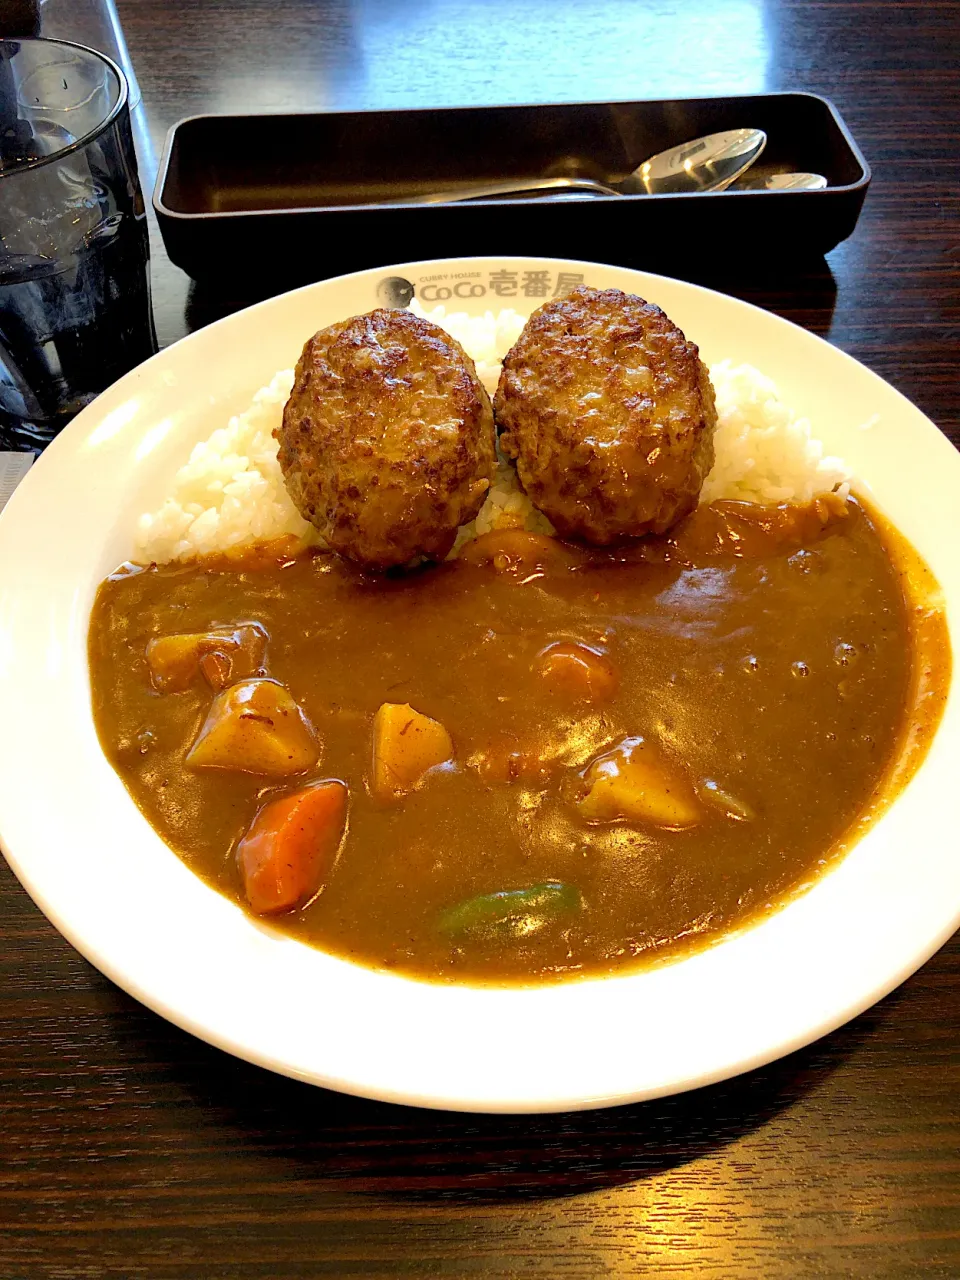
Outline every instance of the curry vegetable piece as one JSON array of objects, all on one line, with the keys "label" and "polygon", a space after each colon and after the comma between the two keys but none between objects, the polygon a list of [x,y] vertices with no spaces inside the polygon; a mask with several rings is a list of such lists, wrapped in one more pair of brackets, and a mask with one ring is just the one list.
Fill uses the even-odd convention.
[{"label": "curry vegetable piece", "polygon": [[515,579],[521,584],[544,577],[547,571],[565,568],[572,563],[573,557],[564,544],[553,537],[524,530],[513,529],[491,531],[466,544],[458,556],[466,562],[491,569],[498,574]]},{"label": "curry vegetable piece", "polygon": [[523,938],[539,931],[551,923],[582,910],[583,900],[576,886],[559,882],[547,882],[529,888],[500,891],[471,898],[450,908],[441,915],[437,923],[438,932],[453,938],[464,936],[474,938]]},{"label": "curry vegetable piece", "polygon": [[216,695],[206,719],[187,757],[187,764],[195,768],[225,769],[279,778],[303,772],[316,764],[320,754],[320,747],[314,732],[295,701],[283,685],[267,678],[238,682]]},{"label": "curry vegetable piece", "polygon": [[695,825],[701,820],[702,813],[692,786],[641,737],[631,737],[623,740],[617,747],[593,761],[583,776],[590,789],[576,805],[584,818],[593,823],[619,819],[646,822],[669,828],[683,828]]},{"label": "curry vegetable piece", "polygon": [[453,742],[445,727],[439,722],[417,711],[411,705],[383,703],[374,718],[372,791],[379,799],[395,799],[415,789],[427,771],[452,759],[454,752]]},{"label": "curry vegetable piece", "polygon": [[712,804],[733,821],[754,821],[757,817],[756,813],[751,806],[712,779],[706,778],[697,789],[697,794],[705,803]]},{"label": "curry vegetable piece", "polygon": [[215,690],[235,681],[255,676],[261,671],[266,645],[266,634],[258,623],[243,623],[233,627],[215,628],[205,632],[162,636],[151,639],[146,646],[146,658],[153,686],[162,693],[184,691],[201,673]]},{"label": "curry vegetable piece", "polygon": [[615,667],[601,652],[582,643],[569,641],[560,641],[548,645],[538,654],[534,664],[534,669],[550,692],[564,699],[597,703],[611,699],[616,692],[619,682]]},{"label": "curry vegetable piece", "polygon": [[236,855],[246,898],[252,910],[259,914],[271,914],[289,911],[304,905],[317,894],[334,862],[342,840],[346,821],[348,789],[341,780],[328,779],[272,801],[260,810],[238,846]]}]

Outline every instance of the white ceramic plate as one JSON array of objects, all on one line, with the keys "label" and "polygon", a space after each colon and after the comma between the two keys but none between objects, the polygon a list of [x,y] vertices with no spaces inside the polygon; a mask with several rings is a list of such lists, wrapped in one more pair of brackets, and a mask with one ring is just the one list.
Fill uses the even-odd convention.
[{"label": "white ceramic plate", "polygon": [[[305,339],[321,326],[379,305],[388,278],[412,281],[425,305],[440,301],[474,312],[507,306],[530,311],[556,289],[559,272],[640,294],[662,306],[712,362],[727,357],[756,364],[869,486],[876,502],[923,554],[943,586],[953,635],[960,633],[960,456],[920,412],[878,377],[816,337],[749,305],[684,283],[591,263],[516,258],[413,263],[339,278],[264,302],[190,336],[123,378],[74,421],[31,470],[0,519],[0,834],[9,862],[41,910],[85,957],[127,991],[181,1027],[241,1057],[298,1078],[352,1093],[435,1107],[496,1111],[540,1111],[599,1106],[686,1090],[765,1063],[820,1036],[874,1003],[923,963],[960,924],[960,786],[960,705],[954,692],[928,759],[904,793],[852,852],[805,895],[759,925],[694,957],[641,974],[523,991],[439,987],[363,969],[266,931],[191,874],[145,822],[100,751],[91,718],[86,646],[89,609],[100,579],[131,554],[135,518],[158,501],[193,443],[243,407],[276,370],[293,364]],[[490,274],[506,271],[519,281],[514,298],[492,293]]]}]

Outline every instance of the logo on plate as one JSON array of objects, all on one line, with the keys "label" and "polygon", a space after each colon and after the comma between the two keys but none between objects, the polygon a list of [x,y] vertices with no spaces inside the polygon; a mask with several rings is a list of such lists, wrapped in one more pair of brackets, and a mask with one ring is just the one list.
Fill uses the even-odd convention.
[{"label": "logo on plate", "polygon": [[403,309],[408,306],[414,295],[415,289],[412,283],[404,278],[396,276],[384,277],[377,285],[376,294],[378,301],[384,306],[391,309]]}]

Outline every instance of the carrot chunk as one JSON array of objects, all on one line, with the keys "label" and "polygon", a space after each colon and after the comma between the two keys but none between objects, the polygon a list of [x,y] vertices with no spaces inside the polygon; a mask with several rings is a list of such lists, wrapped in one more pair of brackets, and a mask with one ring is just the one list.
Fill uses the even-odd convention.
[{"label": "carrot chunk", "polygon": [[290,911],[307,903],[319,891],[334,863],[343,837],[346,822],[348,787],[340,780],[328,779],[272,801],[260,810],[237,847],[237,860],[243,881],[245,895],[252,910],[259,914],[274,914]]}]

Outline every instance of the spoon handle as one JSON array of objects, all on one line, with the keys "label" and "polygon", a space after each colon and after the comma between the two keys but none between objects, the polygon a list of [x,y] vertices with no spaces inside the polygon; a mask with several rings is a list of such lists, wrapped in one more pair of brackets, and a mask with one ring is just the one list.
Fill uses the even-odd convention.
[{"label": "spoon handle", "polygon": [[606,195],[620,195],[618,191],[597,181],[587,178],[556,177],[522,179],[436,192],[391,201],[383,203],[421,205],[460,202],[477,199],[538,192],[582,192]]}]

